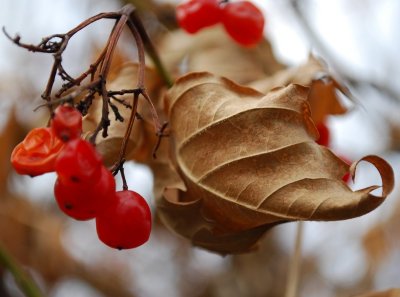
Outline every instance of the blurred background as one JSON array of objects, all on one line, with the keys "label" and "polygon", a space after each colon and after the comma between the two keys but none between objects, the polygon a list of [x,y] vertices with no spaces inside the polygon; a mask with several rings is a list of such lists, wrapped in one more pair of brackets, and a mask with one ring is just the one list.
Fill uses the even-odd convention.
[{"label": "blurred background", "polygon": [[[168,231],[156,219],[154,231],[148,244],[131,251],[118,251],[110,249],[99,242],[96,235],[94,222],[77,222],[64,216],[57,208],[53,196],[54,175],[50,174],[33,178],[16,175],[10,167],[9,158],[12,149],[32,127],[45,125],[47,119],[44,110],[32,111],[41,101],[40,95],[44,89],[53,59],[45,54],[34,54],[17,47],[0,34],[0,226],[0,240],[14,257],[28,269],[47,296],[55,297],[146,296],[202,297],[249,296],[284,296],[289,260],[293,252],[296,229],[295,223],[278,226],[266,235],[258,251],[251,254],[223,257],[191,246],[189,242]],[[343,97],[343,103],[351,106],[351,111],[345,115],[329,118],[327,122],[332,134],[332,150],[354,161],[367,154],[377,154],[392,164],[398,181],[400,161],[400,58],[400,2],[396,0],[346,0],[327,1],[305,0],[283,0],[275,1],[259,0],[254,2],[265,12],[266,20],[265,34],[279,63],[289,66],[296,66],[307,61],[310,52],[323,58],[336,78],[349,88],[354,97],[353,103]],[[304,231],[299,296],[316,297],[351,296],[365,292],[400,286],[400,194],[398,186],[383,205],[368,215],[349,221],[321,223],[310,222],[304,223]],[[175,1],[105,0],[58,0],[52,1],[0,0],[0,23],[13,37],[17,32],[25,43],[38,43],[43,36],[66,32],[83,20],[99,12],[117,10],[127,2],[134,3],[140,12],[148,31],[155,39],[173,34],[175,27],[173,12]],[[82,72],[82,64],[89,65],[94,53],[105,41],[112,25],[112,21],[102,21],[77,35],[66,52],[64,62],[69,72],[76,75]],[[126,170],[130,188],[142,194],[154,208],[152,172],[147,166],[129,161]],[[0,267],[0,296],[23,296],[9,273]],[[380,183],[379,175],[370,166],[362,166],[353,188]],[[133,50],[120,49],[127,55],[132,55]]]}]

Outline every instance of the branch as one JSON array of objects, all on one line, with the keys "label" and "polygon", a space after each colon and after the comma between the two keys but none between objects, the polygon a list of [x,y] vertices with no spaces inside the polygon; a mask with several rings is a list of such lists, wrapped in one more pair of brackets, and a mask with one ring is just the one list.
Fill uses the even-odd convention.
[{"label": "branch", "polygon": [[[95,95],[99,94],[102,100],[102,107],[101,118],[89,139],[90,143],[95,144],[98,133],[102,132],[104,138],[108,136],[108,128],[110,124],[109,114],[111,109],[115,116],[117,121],[124,121],[116,105],[112,102],[111,98],[126,107],[132,109],[130,117],[120,150],[120,158],[115,166],[123,175],[122,166],[126,156],[127,145],[135,119],[140,117],[137,111],[139,96],[142,95],[150,107],[156,134],[159,138],[156,148],[158,147],[161,137],[165,136],[164,131],[166,123],[161,126],[157,111],[145,88],[145,51],[148,52],[165,83],[170,87],[172,82],[155,49],[141,21],[136,15],[134,6],[127,4],[120,11],[116,12],[101,13],[87,19],[74,28],[64,34],[57,34],[44,38],[38,45],[25,44],[20,41],[20,36],[12,37],[3,29],[4,33],[12,42],[21,47],[29,50],[53,54],[54,61],[45,90],[41,96],[47,102],[41,106],[47,106],[52,114],[54,105],[71,102],[80,96],[85,96],[75,106],[83,115],[87,114]],[[91,24],[102,19],[114,19],[115,23],[109,35],[106,45],[96,60],[89,68],[76,78],[69,75],[62,65],[62,56],[71,38],[77,33]],[[129,28],[136,43],[139,62],[139,70],[136,88],[110,91],[106,89],[107,80],[116,48],[125,26]],[[54,97],[50,96],[57,76],[65,83],[56,93]],[[132,106],[123,99],[118,99],[116,95],[133,94],[133,102]],[[84,80],[90,76],[90,84],[81,85]]]},{"label": "branch", "polygon": [[130,17],[132,24],[130,25],[136,28],[144,44],[146,51],[149,55],[153,62],[159,74],[164,81],[168,88],[169,88],[174,84],[168,72],[164,66],[158,54],[156,49],[150,39],[140,19],[133,11]]}]

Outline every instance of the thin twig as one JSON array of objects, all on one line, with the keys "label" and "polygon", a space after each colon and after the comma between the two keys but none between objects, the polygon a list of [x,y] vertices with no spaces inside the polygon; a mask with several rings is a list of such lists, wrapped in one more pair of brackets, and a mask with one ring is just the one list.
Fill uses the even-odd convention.
[{"label": "thin twig", "polygon": [[[46,103],[40,106],[47,106],[52,114],[54,105],[73,101],[80,96],[85,97],[75,104],[77,108],[83,115],[87,114],[89,108],[96,94],[100,95],[102,102],[101,118],[89,139],[91,143],[95,144],[97,135],[102,131],[102,136],[107,138],[110,122],[109,115],[111,107],[117,120],[122,122],[124,120],[117,107],[111,100],[112,99],[126,107],[132,109],[130,117],[121,146],[119,160],[113,168],[122,172],[129,138],[131,134],[135,118],[142,119],[137,111],[139,96],[142,95],[150,107],[156,134],[159,138],[155,150],[160,146],[161,138],[165,136],[164,130],[167,124],[161,125],[159,119],[157,111],[150,97],[145,88],[145,51],[147,50],[163,80],[170,87],[172,82],[157,53],[155,48],[146,32],[142,23],[135,13],[135,7],[127,4],[120,11],[116,12],[101,13],[89,18],[64,34],[55,34],[45,38],[37,45],[21,43],[21,36],[12,37],[3,29],[6,36],[17,45],[30,51],[34,51],[53,54],[54,61],[47,84],[42,96]],[[62,64],[62,56],[71,38],[78,32],[93,23],[102,19],[114,19],[115,23],[109,35],[106,45],[94,63],[82,74],[75,78],[68,74]],[[116,47],[125,26],[128,27],[134,38],[137,48],[139,63],[138,75],[136,88],[111,91],[107,90],[107,80]],[[133,106],[123,100],[116,97],[116,95],[133,94]],[[57,76],[64,82],[60,89],[52,96],[53,89]],[[90,83],[81,86],[82,82],[90,75]],[[68,95],[66,91],[71,91]]]},{"label": "thin twig", "polygon": [[[126,178],[124,168],[122,165],[124,164],[122,163],[120,168],[119,171],[120,171],[123,184],[122,187],[124,191],[128,190],[128,187]],[[125,161],[124,159],[123,162]]]},{"label": "thin twig", "polygon": [[[108,119],[109,111],[108,105],[109,99],[108,92],[106,88],[106,81],[108,73],[110,68],[113,55],[118,41],[123,31],[123,29],[129,17],[126,15],[133,9],[132,7],[124,8],[120,11],[125,11],[127,14],[124,14],[118,19],[111,35],[109,45],[108,45],[100,71],[101,83],[101,95],[103,103],[102,106],[102,114],[101,119],[98,125],[89,140],[90,142],[94,144],[97,136],[100,131],[103,130],[102,135],[104,138],[108,136],[108,128],[110,124],[109,117]],[[131,8],[127,12],[128,8]]]},{"label": "thin twig", "polygon": [[162,138],[165,137],[169,136],[169,133],[166,133],[164,132],[168,125],[168,122],[164,122],[162,126],[160,128],[156,135],[157,135],[158,138],[156,143],[153,149],[152,156],[155,160],[157,157],[157,155],[156,154],[160,146]]},{"label": "thin twig", "polygon": [[105,47],[95,62],[89,66],[89,69],[82,73],[80,76],[65,84],[62,87],[55,95],[56,98],[59,98],[63,93],[69,89],[74,86],[79,86],[84,79],[88,76],[91,75],[91,81],[95,80],[94,79],[94,76],[96,72],[98,67],[103,60],[106,52],[106,47]]},{"label": "thin twig", "polygon": [[174,84],[169,74],[161,60],[156,49],[148,35],[140,19],[134,11],[133,11],[130,17],[130,19],[140,35],[142,41],[148,54],[153,62],[157,70],[164,82],[167,86],[169,88]]},{"label": "thin twig", "polygon": [[123,99],[120,99],[113,95],[110,96],[109,94],[109,96],[114,100],[125,107],[125,108],[132,109],[132,105],[127,102]]},{"label": "thin twig", "polygon": [[[339,74],[340,78],[347,82],[347,83],[355,88],[359,88],[361,86],[368,86],[375,89],[380,92],[386,95],[387,98],[397,101],[400,101],[400,95],[398,91],[391,87],[386,84],[374,82],[375,81],[364,80],[359,78],[355,78],[347,73],[349,72],[344,70],[337,58],[333,55],[331,50],[327,47],[312,27],[304,15],[300,7],[302,2],[298,0],[290,0],[291,5],[295,14],[296,14],[298,20],[301,24],[303,31],[307,34],[309,39],[312,43],[330,63],[335,71]],[[353,96],[351,99],[355,99]],[[353,101],[359,101],[358,99]]]},{"label": "thin twig", "polygon": [[[128,27],[130,30],[134,38],[137,45],[138,58],[139,62],[138,78],[137,87],[143,89],[145,85],[145,80],[144,82],[145,76],[145,50],[142,38],[133,22],[132,22],[130,18],[127,23]],[[131,16],[134,13],[132,12]]]},{"label": "thin twig", "polygon": [[100,83],[100,79],[80,87],[75,90],[69,94],[63,97],[55,99],[50,100],[50,101],[40,105],[35,108],[34,111],[35,111],[42,107],[47,106],[51,106],[61,104],[68,102],[73,102],[73,100],[87,90],[95,87]]},{"label": "thin twig", "polygon": [[115,121],[117,121],[124,122],[124,118],[123,117],[120,113],[117,106],[111,102],[110,98],[108,102],[108,103],[112,110],[115,116]]},{"label": "thin twig", "polygon": [[125,160],[126,152],[127,148],[132,129],[135,119],[137,109],[138,105],[139,97],[141,91],[138,88],[138,90],[134,95],[133,102],[133,106],[131,112],[130,117],[128,121],[128,125],[122,142],[119,157],[120,163],[124,158]]}]

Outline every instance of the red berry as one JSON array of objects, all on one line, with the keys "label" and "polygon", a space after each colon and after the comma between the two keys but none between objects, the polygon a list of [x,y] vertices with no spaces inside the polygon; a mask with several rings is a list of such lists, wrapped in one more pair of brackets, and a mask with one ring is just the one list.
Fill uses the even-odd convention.
[{"label": "red berry", "polygon": [[[343,181],[347,183],[350,181],[351,177],[350,172],[347,172],[342,178]],[[345,157],[341,156],[339,156],[342,160],[343,161],[350,166],[352,162]]]},{"label": "red berry", "polygon": [[55,168],[59,178],[65,185],[73,185],[74,183],[91,184],[96,183],[100,176],[102,166],[102,159],[91,143],[79,138],[68,142],[67,142],[56,161]]},{"label": "red berry", "polygon": [[100,212],[96,218],[96,227],[99,239],[104,243],[112,248],[123,249],[135,248],[143,244],[149,239],[151,228],[151,215],[149,207],[145,200],[138,193],[127,190],[115,192],[116,198],[115,202],[102,212]]},{"label": "red berry", "polygon": [[28,133],[24,140],[15,147],[11,155],[11,162],[15,170],[20,174],[26,174],[31,176],[35,176],[54,171],[57,157],[62,149],[64,145],[54,134],[50,128],[35,128]]},{"label": "red berry", "polygon": [[180,27],[186,31],[191,34],[195,33],[201,29],[214,25],[221,21],[221,11],[218,0],[191,0],[177,6],[176,11],[176,17]]},{"label": "red berry", "polygon": [[82,115],[77,109],[72,106],[66,105],[60,105],[55,109],[53,117],[51,121],[51,126],[54,132],[61,140],[66,141],[73,139],[79,138],[82,131]]},{"label": "red berry", "polygon": [[240,1],[238,2],[229,2],[222,7],[222,22],[227,32],[235,41],[244,46],[254,46],[262,39],[265,20],[262,11],[249,1]]},{"label": "red berry", "polygon": [[62,183],[60,179],[57,179],[54,189],[55,198],[60,209],[69,216],[78,220],[86,220],[94,218],[100,210],[101,211],[111,203],[114,198],[115,192],[115,181],[113,176],[105,167],[101,167],[101,174],[99,180],[95,183],[91,185],[77,183],[73,185],[67,185]]},{"label": "red berry", "polygon": [[317,128],[320,136],[318,140],[317,141],[318,144],[325,146],[329,146],[330,142],[330,131],[326,124],[322,122],[321,122],[317,124]]}]

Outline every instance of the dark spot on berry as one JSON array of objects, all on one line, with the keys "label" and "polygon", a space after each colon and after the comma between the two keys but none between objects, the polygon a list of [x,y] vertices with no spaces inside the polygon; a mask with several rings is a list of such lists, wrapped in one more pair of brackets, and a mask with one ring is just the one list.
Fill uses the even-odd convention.
[{"label": "dark spot on berry", "polygon": [[64,142],[68,142],[70,139],[68,135],[66,134],[62,134],[61,136],[61,140]]},{"label": "dark spot on berry", "polygon": [[123,247],[119,246],[116,247],[116,248],[121,251],[121,250],[125,249]]},{"label": "dark spot on berry", "polygon": [[73,205],[69,203],[65,203],[64,205],[66,209],[70,210],[73,209]]},{"label": "dark spot on berry", "polygon": [[71,176],[70,179],[72,182],[79,183],[80,181],[79,177],[75,176]]}]

